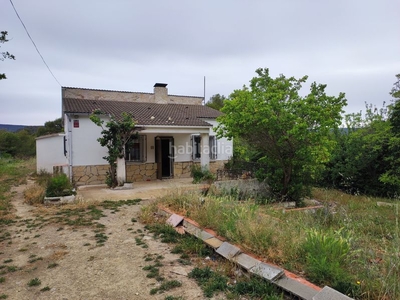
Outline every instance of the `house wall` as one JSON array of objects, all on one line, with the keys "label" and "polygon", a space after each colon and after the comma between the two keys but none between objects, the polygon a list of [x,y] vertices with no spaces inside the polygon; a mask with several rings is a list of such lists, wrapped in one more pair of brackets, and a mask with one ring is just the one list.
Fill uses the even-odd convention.
[{"label": "house wall", "polygon": [[53,166],[67,166],[67,160],[64,154],[64,134],[55,134],[53,135],[44,136],[36,139],[36,158],[37,170],[38,174],[41,170],[45,170],[46,172],[53,173]]},{"label": "house wall", "polygon": [[[108,164],[106,160],[102,158],[107,155],[107,151],[106,147],[102,147],[97,140],[101,135],[102,128],[94,124],[88,117],[84,116],[80,116],[76,118],[71,118],[72,143],[72,166],[102,165]],[[74,120],[79,120],[79,128],[74,128]]]},{"label": "house wall", "polygon": [[[224,137],[222,138],[218,138],[218,141],[217,160],[226,161],[230,159],[232,157],[233,153],[233,141]],[[214,119],[202,119],[205,121],[213,125],[213,126],[210,130],[210,135],[214,135],[216,136],[215,128],[218,124],[218,122]]]},{"label": "house wall", "polygon": [[76,98],[80,99],[101,100],[119,101],[128,102],[136,102],[159,103],[165,103],[188,104],[201,105],[203,98],[201,97],[181,96],[177,95],[168,95],[167,92],[158,94],[156,98],[154,93],[127,92],[121,91],[115,91],[97,90],[77,88],[70,88],[64,87],[62,90],[63,94],[63,98]]},{"label": "house wall", "polygon": [[[75,185],[105,184],[106,174],[108,170],[108,164],[102,157],[107,156],[107,148],[101,147],[97,139],[101,134],[101,128],[97,126],[90,120],[88,116],[77,116],[66,120],[67,123],[65,128],[70,128],[72,134],[66,137],[72,136],[71,140],[72,144],[72,161],[71,166],[72,174],[71,179]],[[175,154],[174,161],[174,178],[189,178],[191,166],[200,162],[192,162],[192,145],[190,133],[141,133],[147,135],[147,159],[146,163],[126,162],[126,180],[129,182],[155,180],[157,176],[157,165],[155,162],[155,137],[159,136],[174,137]],[[209,166],[211,172],[216,173],[217,169],[222,168],[231,155],[232,146],[232,142],[224,138],[218,140],[218,151],[217,160],[210,161]],[[74,120],[79,120],[79,128],[74,128]],[[214,120],[206,120],[215,126],[218,123]],[[210,135],[215,135],[214,131],[210,128]],[[223,152],[228,150],[228,153]]]}]

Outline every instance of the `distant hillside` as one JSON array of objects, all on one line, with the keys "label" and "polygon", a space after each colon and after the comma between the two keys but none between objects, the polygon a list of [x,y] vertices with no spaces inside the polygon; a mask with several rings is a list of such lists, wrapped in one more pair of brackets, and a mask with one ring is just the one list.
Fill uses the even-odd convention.
[{"label": "distant hillside", "polygon": [[1,124],[0,124],[0,130],[5,130],[11,132],[16,132],[18,131],[26,128],[28,130],[32,132],[36,132],[37,130],[40,126],[36,126],[20,125]]}]

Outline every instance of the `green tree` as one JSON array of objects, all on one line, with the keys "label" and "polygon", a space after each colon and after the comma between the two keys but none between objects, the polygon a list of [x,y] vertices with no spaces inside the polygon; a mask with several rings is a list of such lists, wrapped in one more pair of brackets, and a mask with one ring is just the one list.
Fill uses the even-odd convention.
[{"label": "green tree", "polygon": [[366,194],[376,196],[388,196],[392,191],[388,187],[383,185],[380,179],[387,168],[386,158],[389,154],[388,144],[391,135],[390,128],[390,123],[377,111],[367,107],[367,112],[364,117],[359,113],[346,116],[348,126],[346,130],[341,130],[336,133],[337,145],[332,153],[332,157],[324,172],[323,180],[323,184],[331,187],[338,188],[346,192],[354,194]]},{"label": "green tree", "polygon": [[[7,51],[3,52],[0,52],[0,60],[3,61],[6,59],[10,59],[15,60],[15,56],[11,54]],[[8,32],[6,31],[1,31],[0,34],[0,44],[3,44],[9,41],[7,38]],[[7,78],[5,74],[6,73],[0,73],[0,80],[5,79]]]},{"label": "green tree", "polygon": [[299,203],[303,197],[309,194],[310,186],[321,171],[325,162],[329,161],[331,149],[336,145],[331,133],[333,128],[337,128],[341,121],[342,108],[347,104],[344,94],[340,93],[338,97],[327,96],[325,92],[326,85],[314,83],[311,84],[310,93],[303,97],[298,95],[303,83],[307,81],[307,76],[297,79],[293,77],[286,78],[283,74],[274,79],[270,77],[268,69],[256,69],[257,76],[252,79],[249,87],[244,86],[241,90],[235,90],[230,96],[230,101],[225,101],[224,106],[221,111],[225,113],[218,118],[220,124],[217,129],[218,135],[230,138],[241,137],[263,156],[257,160],[266,167],[260,169],[257,175],[259,179],[266,179],[269,186],[279,200],[293,200]]},{"label": "green tree", "polygon": [[379,179],[387,186],[391,187],[395,190],[394,193],[396,196],[400,196],[400,74],[397,74],[396,77],[397,81],[395,82],[393,87],[390,93],[393,98],[394,103],[390,112],[389,120],[390,124],[390,128],[392,135],[390,138],[388,145],[389,149],[389,155],[385,156],[385,161],[387,164],[387,169],[385,173]]},{"label": "green tree", "polygon": [[117,176],[117,158],[124,158],[125,147],[131,138],[137,131],[136,124],[131,115],[127,113],[123,113],[119,118],[111,116],[109,121],[107,122],[101,119],[101,115],[106,115],[97,109],[90,116],[91,121],[102,128],[101,137],[97,139],[102,147],[107,147],[108,155],[103,157],[110,165],[107,181],[108,186],[115,187],[119,184]]},{"label": "green tree", "polygon": [[42,126],[38,128],[36,133],[38,137],[41,136],[48,135],[50,134],[63,132],[63,125],[61,117],[53,121],[49,121],[45,122],[44,126]]},{"label": "green tree", "polygon": [[13,157],[31,157],[35,155],[36,149],[35,136],[30,133],[26,128],[17,132],[9,132],[4,130],[0,130],[0,156],[5,154],[9,155]]},{"label": "green tree", "polygon": [[219,110],[224,106],[224,102],[226,99],[226,97],[222,95],[218,94],[216,94],[209,98],[211,99],[206,103],[206,107],[207,106],[214,109]]}]

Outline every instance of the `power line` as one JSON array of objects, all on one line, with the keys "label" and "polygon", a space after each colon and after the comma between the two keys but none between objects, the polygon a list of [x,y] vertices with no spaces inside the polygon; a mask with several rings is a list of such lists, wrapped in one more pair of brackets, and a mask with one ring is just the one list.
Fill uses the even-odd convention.
[{"label": "power line", "polygon": [[28,36],[35,48],[37,52],[41,58],[43,62],[47,68],[48,70],[59,85],[62,86],[53,73],[46,62],[44,58],[40,52],[32,38],[29,33],[24,23],[18,13],[12,1],[13,0],[10,0],[10,2],[17,16],[24,28]]}]

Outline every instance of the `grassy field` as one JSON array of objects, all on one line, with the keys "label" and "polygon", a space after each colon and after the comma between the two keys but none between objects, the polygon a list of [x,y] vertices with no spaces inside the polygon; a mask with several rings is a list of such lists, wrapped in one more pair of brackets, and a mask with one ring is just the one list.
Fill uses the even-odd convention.
[{"label": "grassy field", "polygon": [[10,202],[11,196],[11,187],[16,186],[26,181],[26,176],[31,173],[35,172],[36,164],[35,159],[21,160],[9,158],[0,158],[0,218],[5,218],[10,214],[12,210],[12,206]]},{"label": "grassy field", "polygon": [[[160,200],[163,205],[195,220],[202,226],[213,229],[220,235],[265,259],[304,276],[313,282],[322,286],[328,285],[346,294],[358,299],[400,299],[400,251],[398,199],[382,199],[348,195],[335,190],[313,189],[313,198],[322,202],[324,208],[307,211],[288,211],[273,205],[258,205],[251,201],[238,201],[234,197],[218,195],[204,197],[194,194],[177,193]],[[388,205],[378,205],[378,202],[386,202]]]}]

